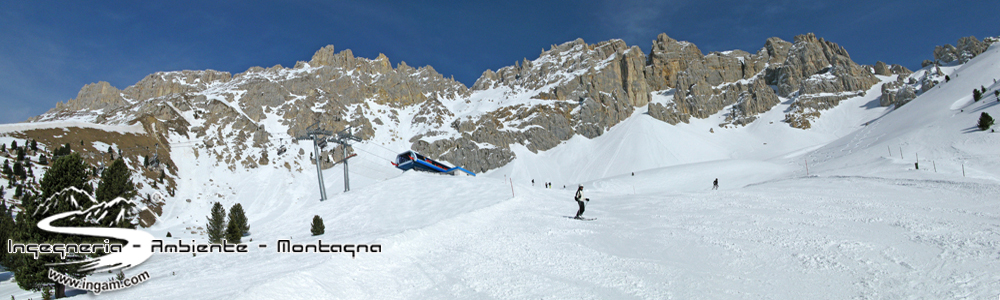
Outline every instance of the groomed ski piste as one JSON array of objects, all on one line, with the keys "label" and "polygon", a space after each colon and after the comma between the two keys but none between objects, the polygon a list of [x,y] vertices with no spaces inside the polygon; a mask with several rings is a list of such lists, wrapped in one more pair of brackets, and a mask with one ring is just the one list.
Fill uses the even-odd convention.
[{"label": "groomed ski piste", "polygon": [[[178,194],[167,203],[160,221],[147,231],[162,239],[170,231],[175,239],[205,243],[206,237],[186,228],[203,226],[213,201],[242,204],[250,221],[250,253],[158,254],[125,274],[148,272],[152,278],[138,286],[97,296],[77,293],[77,298],[133,299],[659,299],[996,299],[1000,290],[1000,135],[974,129],[981,111],[1000,117],[1000,105],[992,95],[1000,74],[1000,48],[996,44],[964,66],[944,69],[953,77],[896,110],[878,107],[878,84],[863,97],[850,99],[827,111],[807,130],[794,129],[781,122],[788,100],[746,127],[718,128],[722,115],[675,126],[649,118],[642,110],[596,139],[576,137],[553,149],[538,154],[516,148],[517,159],[505,167],[473,177],[397,171],[391,166],[358,161],[359,168],[387,168],[384,178],[351,177],[352,191],[341,193],[343,169],[339,166],[323,171],[330,200],[320,203],[313,169],[290,172],[280,167],[233,171],[217,167],[209,155],[194,156],[190,149],[179,148],[172,153],[181,173]],[[275,253],[277,239],[291,239],[292,243],[381,244],[382,253]],[[579,184],[590,201],[583,216],[599,219],[588,222],[566,219],[578,209],[572,195]],[[38,298],[38,294],[21,291],[7,277],[0,285],[0,295],[12,294],[17,299]],[[312,237],[308,228],[314,214],[325,220],[326,234]],[[971,90],[986,86],[985,101],[972,102]],[[720,190],[710,190],[714,178],[719,178]]]}]

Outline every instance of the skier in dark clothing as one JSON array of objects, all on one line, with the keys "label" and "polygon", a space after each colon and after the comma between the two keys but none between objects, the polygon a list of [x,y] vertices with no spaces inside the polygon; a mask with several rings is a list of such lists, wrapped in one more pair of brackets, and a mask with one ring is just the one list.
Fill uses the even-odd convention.
[{"label": "skier in dark clothing", "polygon": [[584,186],[580,185],[577,191],[574,199],[578,202],[579,208],[578,212],[574,218],[577,219],[581,219],[581,216],[585,209],[585,206],[584,201],[585,201],[589,202],[589,198],[584,198],[583,195],[583,187]]},{"label": "skier in dark clothing", "polygon": [[713,188],[711,189],[716,190],[717,190],[719,186],[718,183],[718,178],[716,178],[713,183]]}]

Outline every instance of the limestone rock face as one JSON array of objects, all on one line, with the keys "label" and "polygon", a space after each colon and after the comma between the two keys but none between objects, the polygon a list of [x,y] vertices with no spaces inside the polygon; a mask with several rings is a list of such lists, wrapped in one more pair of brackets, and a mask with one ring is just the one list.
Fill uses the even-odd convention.
[{"label": "limestone rock face", "polygon": [[[754,54],[736,50],[719,53],[711,53],[697,60],[688,60],[686,69],[677,73],[675,86],[674,102],[666,104],[655,103],[649,106],[649,114],[655,118],[674,124],[688,121],[690,117],[705,118],[727,107],[731,107],[726,121],[736,124],[745,124],[755,119],[755,115],[769,110],[780,102],[779,97],[794,98],[792,113],[796,122],[788,122],[796,127],[807,128],[809,120],[818,116],[820,111],[836,106],[840,100],[861,95],[878,81],[869,70],[853,62],[846,50],[834,43],[808,34],[797,36],[794,44],[777,38],[769,38],[762,49]],[[878,67],[880,73],[892,75],[892,68],[882,62]]]},{"label": "limestone rock face", "polygon": [[905,82],[906,77],[901,76],[895,81],[886,83],[881,86],[881,90],[882,94],[879,99],[880,101],[880,105],[884,107],[892,105],[898,107],[903,105],[916,98],[917,94],[915,88]]},{"label": "limestone rock face", "polygon": [[935,60],[945,63],[949,63],[958,59],[957,49],[953,45],[947,44],[943,46],[936,46],[934,52],[934,56]]},{"label": "limestone rock face", "polygon": [[[394,66],[384,54],[372,59],[357,57],[349,50],[336,51],[332,45],[318,49],[309,61],[298,61],[294,67],[253,67],[238,74],[209,70],[154,73],[121,91],[104,82],[85,86],[77,97],[30,121],[46,121],[72,117],[92,120],[97,123],[122,124],[154,119],[180,134],[201,140],[199,151],[215,156],[222,166],[250,168],[278,165],[267,150],[280,148],[312,126],[334,131],[350,128],[353,134],[367,141],[380,136],[379,142],[404,143],[409,148],[475,172],[499,168],[515,158],[511,146],[520,145],[533,152],[548,150],[577,135],[593,139],[645,107],[651,117],[673,124],[725,112],[725,124],[746,125],[787,99],[793,103],[785,119],[793,126],[808,129],[809,121],[846,98],[861,95],[877,81],[871,71],[854,63],[842,47],[809,34],[796,37],[794,43],[771,37],[754,53],[738,50],[704,54],[694,44],[659,34],[647,53],[618,39],[589,44],[579,39],[550,47],[533,60],[523,59],[510,66],[484,72],[471,88],[441,74],[429,66],[414,68],[401,61]],[[923,82],[883,87],[888,105],[903,105],[909,90],[929,86]],[[911,72],[905,68],[880,62],[873,68],[878,74],[903,76]],[[339,157],[354,149],[339,147],[319,155]],[[975,53],[976,44],[966,40],[958,47]],[[652,102],[652,94],[672,95],[669,101]],[[321,167],[333,166],[333,161],[323,161]]]},{"label": "limestone rock face", "polygon": [[830,93],[838,93],[848,91],[866,90],[878,81],[872,74],[852,61],[847,51],[835,43],[816,38],[814,34],[809,34],[796,36],[794,45],[789,51],[788,57],[783,65],[777,70],[779,78],[785,78],[777,82],[779,95],[786,97],[797,91],[801,94]]},{"label": "limestone rock face", "polygon": [[970,36],[961,38],[958,40],[957,47],[947,44],[943,46],[937,46],[934,51],[935,60],[945,63],[950,63],[956,61],[959,63],[963,63],[967,62],[987,49],[989,45],[986,42],[978,40],[975,36]]},{"label": "limestone rock face", "polygon": [[[452,162],[461,162],[475,170],[487,170],[501,166],[513,159],[510,145],[521,144],[533,152],[551,149],[576,134],[591,138],[601,135],[604,131],[629,117],[636,107],[648,104],[652,90],[648,82],[646,57],[638,47],[629,47],[620,39],[591,44],[578,39],[559,45],[554,45],[534,60],[525,60],[495,71],[487,70],[472,87],[469,94],[501,92],[509,97],[543,100],[543,104],[521,104],[508,106],[472,118],[452,121],[450,126],[462,135],[440,140],[432,134],[414,139],[414,150]],[[483,157],[503,158],[486,161],[471,161]],[[424,142],[423,138],[434,138],[435,142]],[[490,145],[490,148],[481,148],[475,145]]]},{"label": "limestone rock face", "polygon": [[671,38],[664,33],[657,35],[657,39],[653,41],[647,63],[648,85],[654,90],[662,90],[675,87],[674,85],[677,81],[677,73],[686,70],[690,61],[700,60],[704,54],[693,44],[688,42],[680,42]]},{"label": "limestone rock face", "polygon": [[646,57],[638,47],[629,47],[621,40],[612,40],[589,45],[580,38],[557,46],[553,45],[550,50],[542,52],[538,59],[531,61],[525,60],[512,66],[502,68],[494,72],[488,69],[472,87],[473,92],[498,88],[537,90],[550,86],[548,90],[541,90],[534,98],[548,100],[578,100],[584,98],[595,98],[594,94],[599,91],[608,93],[623,92],[626,97],[619,100],[634,106],[642,106],[649,102],[651,89],[646,81],[645,66]]},{"label": "limestone rock face", "polygon": [[907,76],[913,73],[912,71],[902,65],[894,64],[890,66],[890,70],[891,74],[894,74],[902,76]]},{"label": "limestone rock face", "polygon": [[[706,118],[728,106],[743,100],[760,99],[769,99],[763,103],[769,103],[777,99],[774,95],[774,91],[769,88],[758,88],[766,85],[760,76],[769,57],[766,52],[761,51],[755,56],[743,51],[731,51],[726,53],[711,53],[699,60],[690,62],[689,68],[679,75],[677,83],[678,88],[674,96],[677,111],[682,116],[692,116],[698,118]],[[766,107],[754,105],[744,107],[746,114],[753,115],[770,109],[773,105]]]},{"label": "limestone rock face", "polygon": [[844,99],[861,95],[879,80],[871,72],[852,61],[846,50],[835,43],[823,40],[810,33],[797,36],[785,62],[776,69],[774,76],[768,77],[775,80],[770,83],[777,86],[778,96],[797,98],[790,108],[791,112],[786,115],[786,121],[796,127],[805,129],[809,127],[808,121],[818,116],[819,111],[831,108]]},{"label": "limestone rock face", "polygon": [[205,71],[190,71],[168,72],[160,72],[149,75],[132,86],[127,87],[124,91],[125,95],[130,99],[135,100],[142,100],[160,97],[172,94],[185,93],[206,89],[209,84],[215,82],[227,82],[231,79],[231,75],[227,72],[222,72],[211,70]]},{"label": "limestone rock face", "polygon": [[72,110],[82,110],[89,109],[96,110],[111,107],[117,107],[123,105],[128,104],[122,96],[122,91],[110,85],[108,82],[100,81],[101,82],[89,84],[83,87],[78,94],[77,98],[69,100],[64,104],[58,103],[55,109]]},{"label": "limestone rock face", "polygon": [[892,73],[889,69],[888,65],[881,61],[877,61],[873,68],[876,75],[888,76],[892,74]]}]

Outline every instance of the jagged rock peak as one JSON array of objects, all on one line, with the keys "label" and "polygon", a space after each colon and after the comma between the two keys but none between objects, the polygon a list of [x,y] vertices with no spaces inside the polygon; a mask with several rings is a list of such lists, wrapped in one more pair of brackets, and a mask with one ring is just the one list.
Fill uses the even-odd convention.
[{"label": "jagged rock peak", "polygon": [[76,98],[69,100],[64,104],[60,102],[56,104],[56,109],[76,110],[89,109],[100,109],[108,107],[115,107],[127,104],[122,95],[122,91],[110,85],[110,83],[103,81],[86,85],[80,90]]},{"label": "jagged rock peak", "polygon": [[[616,39],[600,42],[596,44],[587,44],[583,39],[578,39],[558,45],[553,45],[550,50],[542,52],[537,59],[517,61],[514,65],[501,68],[495,72],[490,70],[485,71],[472,87],[473,90],[483,90],[503,86],[513,88],[517,87],[530,90],[537,89],[550,84],[564,83],[592,69],[596,71],[608,67],[612,56],[623,55],[631,48],[622,40]],[[641,51],[638,55],[642,55]]]},{"label": "jagged rock peak", "polygon": [[694,44],[684,41],[678,41],[671,38],[664,33],[660,33],[652,43],[651,49],[646,63],[649,67],[648,74],[648,83],[653,90],[662,90],[675,87],[674,85],[677,81],[677,73],[687,69],[690,61],[701,59],[703,55],[701,51]]},{"label": "jagged rock peak", "polygon": [[322,66],[355,66],[356,60],[351,50],[349,49],[344,50],[336,54],[334,45],[328,45],[315,52],[312,58],[309,62],[309,65],[317,67]]},{"label": "jagged rock peak", "polygon": [[873,68],[875,74],[877,75],[888,76],[892,74],[887,64],[881,61],[877,61]]},{"label": "jagged rock peak", "polygon": [[957,42],[958,48],[949,44],[935,47],[934,54],[935,60],[945,63],[950,63],[957,60],[960,63],[965,63],[983,52],[989,47],[988,43],[979,40],[973,36],[959,38],[958,43]]}]

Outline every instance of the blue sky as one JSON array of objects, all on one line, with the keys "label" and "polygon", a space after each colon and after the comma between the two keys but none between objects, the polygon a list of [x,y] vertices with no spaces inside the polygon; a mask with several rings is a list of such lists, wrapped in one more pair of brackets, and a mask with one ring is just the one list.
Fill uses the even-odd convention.
[{"label": "blue sky", "polygon": [[973,35],[979,38],[1000,35],[1000,5],[993,1],[637,1],[245,1],[108,1],[94,4],[81,1],[3,1],[0,5],[0,106],[0,123],[19,122],[49,110],[57,102],[75,98],[82,85],[103,80],[122,89],[157,71],[214,69],[238,74],[253,66],[294,66],[296,61],[308,61],[316,50],[331,43],[338,51],[351,48],[355,56],[373,58],[384,52],[395,66],[401,60],[412,66],[432,65],[438,72],[471,86],[484,70],[502,68],[524,58],[533,59],[550,46],[582,37],[589,43],[618,38],[647,51],[658,33],[664,32],[676,39],[693,42],[704,52],[740,49],[753,52],[762,47],[766,38],[776,36],[789,41],[796,35],[811,32],[846,48],[857,63],[872,64],[879,60],[917,69],[923,59],[931,59],[934,45],[954,44],[959,37]]}]

